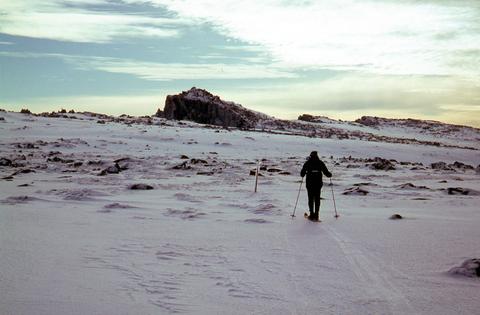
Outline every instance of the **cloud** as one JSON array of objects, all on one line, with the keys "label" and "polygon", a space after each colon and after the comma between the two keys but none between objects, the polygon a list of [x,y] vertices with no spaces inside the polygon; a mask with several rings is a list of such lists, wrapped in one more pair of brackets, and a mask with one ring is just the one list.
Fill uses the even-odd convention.
[{"label": "cloud", "polygon": [[132,59],[92,56],[69,55],[65,54],[51,53],[13,52],[0,52],[0,56],[18,58],[58,58],[71,65],[78,70],[93,71],[102,71],[111,73],[126,74],[132,75],[144,80],[157,81],[190,80],[259,79],[298,78],[297,74],[287,71],[280,67],[276,67],[270,64],[254,64],[210,63],[172,63],[150,62],[136,60]]},{"label": "cloud", "polygon": [[169,63],[140,62],[132,60],[121,60],[117,59],[103,60],[91,60],[86,63],[87,66],[95,69],[112,73],[117,73],[130,74],[146,80],[156,80],[160,81],[179,80],[186,79],[190,80],[211,79],[254,79],[277,78],[295,78],[295,74],[273,68],[269,66],[245,64],[224,64],[220,63],[192,64]]},{"label": "cloud", "polygon": [[49,1],[35,0],[0,0],[0,33],[16,36],[22,36],[72,42],[86,42],[105,43],[124,38],[147,37],[158,37],[162,38],[179,36],[179,31],[175,27],[182,23],[179,19],[152,17],[136,14],[95,11],[88,9],[88,5],[108,5],[109,1],[103,0],[71,1],[67,2],[58,0]]},{"label": "cloud", "polygon": [[439,106],[440,109],[448,111],[455,110],[453,111],[466,112],[478,112],[480,115],[480,105],[470,104],[443,104]]},{"label": "cloud", "polygon": [[[286,1],[226,0],[222,1],[210,0],[184,1],[178,0],[151,0],[156,4],[177,13],[180,17],[211,25],[219,32],[228,37],[237,39],[244,42],[262,46],[275,60],[289,67],[300,67],[351,68],[383,74],[444,75],[455,75],[462,74],[464,70],[449,63],[459,49],[480,49],[480,35],[478,23],[480,12],[478,5],[472,9],[472,2],[459,2],[455,5],[450,1],[408,2],[356,0],[324,1],[304,1],[293,4]],[[478,61],[470,66],[480,69],[480,65]],[[398,34],[409,34],[402,37]]]}]

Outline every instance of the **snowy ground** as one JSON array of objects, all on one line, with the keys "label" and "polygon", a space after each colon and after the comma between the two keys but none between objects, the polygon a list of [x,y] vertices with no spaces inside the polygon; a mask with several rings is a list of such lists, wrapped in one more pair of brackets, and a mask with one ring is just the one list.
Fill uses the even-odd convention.
[{"label": "snowy ground", "polygon": [[[480,163],[480,151],[419,145],[390,144],[355,140],[337,140],[214,129],[155,120],[153,125],[100,124],[92,117],[76,115],[80,119],[48,118],[0,112],[0,157],[10,160],[14,165],[0,166],[0,265],[0,314],[251,314],[477,314],[480,307],[480,280],[451,276],[446,272],[466,259],[480,257],[479,201],[480,175],[471,169],[432,170],[429,163],[443,161],[449,164],[456,161],[475,166]],[[318,150],[332,173],[339,220],[333,217],[331,186],[324,185],[320,224],[307,221],[301,215],[306,209],[306,193],[302,190],[296,218],[290,218],[300,183],[299,170],[310,150]],[[372,170],[368,158],[396,159],[394,171]],[[248,174],[263,159],[258,193],[253,193],[255,177]],[[119,160],[120,173],[98,175]],[[130,190],[129,186],[140,183],[151,185],[153,190]],[[359,187],[369,194],[341,194]],[[394,212],[405,216],[403,220],[388,220]],[[469,194],[460,195],[450,188],[458,188]]]}]

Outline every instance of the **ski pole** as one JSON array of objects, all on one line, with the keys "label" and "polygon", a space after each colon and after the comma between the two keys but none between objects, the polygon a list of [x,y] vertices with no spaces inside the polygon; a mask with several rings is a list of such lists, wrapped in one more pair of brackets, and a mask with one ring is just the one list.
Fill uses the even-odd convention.
[{"label": "ski pole", "polygon": [[303,176],[302,178],[299,189],[295,204],[294,210],[292,216],[291,214],[292,220],[294,216],[295,218],[295,213],[299,198],[301,190],[301,189],[303,182]]},{"label": "ski pole", "polygon": [[258,180],[259,173],[259,169],[261,162],[258,162],[257,164],[255,176],[255,186],[254,190],[255,194],[257,192]]},{"label": "ski pole", "polygon": [[334,205],[335,214],[334,217],[336,218],[340,217],[339,216],[337,212],[335,199],[334,195],[333,186],[331,178],[330,179],[330,183],[332,194],[333,201]]}]

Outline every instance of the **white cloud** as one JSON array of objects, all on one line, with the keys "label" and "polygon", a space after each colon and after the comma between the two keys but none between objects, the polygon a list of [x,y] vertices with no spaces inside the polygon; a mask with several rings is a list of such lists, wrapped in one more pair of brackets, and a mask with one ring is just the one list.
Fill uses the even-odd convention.
[{"label": "white cloud", "polygon": [[132,14],[108,13],[100,13],[66,5],[108,4],[106,0],[65,1],[55,0],[51,1],[33,0],[0,0],[0,33],[19,36],[76,42],[93,42],[102,43],[125,37],[172,37],[180,35],[174,26],[181,22],[177,19],[155,18]]},{"label": "white cloud", "polygon": [[193,64],[183,63],[172,63],[150,62],[128,59],[92,56],[69,55],[54,53],[9,52],[0,52],[0,56],[19,58],[58,58],[72,65],[77,69],[91,71],[89,70],[103,71],[112,73],[129,74],[146,80],[157,81],[188,80],[213,79],[257,79],[280,78],[296,78],[298,75],[294,73],[273,65],[252,64],[200,63]]},{"label": "white cloud", "polygon": [[452,111],[469,112],[476,112],[480,113],[480,105],[468,104],[442,104],[444,105],[440,105],[439,108],[444,110],[449,111],[454,110]]},{"label": "white cloud", "polygon": [[[441,2],[425,4],[418,2],[371,1],[366,0],[313,1],[291,4],[286,1],[274,0],[264,1],[248,0],[244,1],[228,0],[221,1],[209,0],[184,1],[179,0],[151,0],[155,4],[164,6],[177,13],[180,17],[211,24],[224,35],[249,43],[260,45],[272,55],[274,59],[288,67],[303,67],[352,68],[387,74],[418,74],[451,75],[464,73],[462,69],[454,66],[449,62],[459,49],[480,49],[479,10],[470,8],[469,2],[445,5]],[[480,68],[478,59],[474,65],[476,69]]]},{"label": "white cloud", "polygon": [[161,81],[180,80],[185,79],[189,80],[210,79],[241,79],[290,78],[295,78],[295,74],[275,68],[271,66],[259,65],[211,63],[199,64],[168,63],[146,62],[126,59],[106,58],[89,58],[83,60],[79,59],[74,61],[78,66],[113,73],[117,73],[130,74],[146,80],[156,80]]}]

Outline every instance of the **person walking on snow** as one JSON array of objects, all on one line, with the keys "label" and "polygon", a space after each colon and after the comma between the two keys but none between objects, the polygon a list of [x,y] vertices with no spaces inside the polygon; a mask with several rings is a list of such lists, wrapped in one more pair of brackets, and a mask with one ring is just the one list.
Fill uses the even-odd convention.
[{"label": "person walking on snow", "polygon": [[317,151],[312,151],[306,162],[305,162],[301,171],[301,175],[302,179],[306,174],[306,186],[308,194],[308,203],[310,215],[309,214],[309,219],[314,220],[319,220],[320,197],[321,191],[322,185],[323,187],[322,174],[329,178],[333,175],[328,171],[328,170],[325,164],[319,159]]}]

